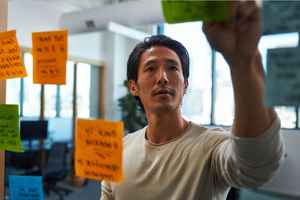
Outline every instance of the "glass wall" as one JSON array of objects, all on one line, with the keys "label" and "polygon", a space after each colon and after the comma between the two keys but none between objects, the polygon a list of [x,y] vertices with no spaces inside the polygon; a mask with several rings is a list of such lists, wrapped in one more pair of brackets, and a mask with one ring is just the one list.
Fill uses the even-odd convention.
[{"label": "glass wall", "polygon": [[[67,79],[65,85],[56,85],[48,84],[44,85],[44,98],[45,102],[44,107],[44,116],[49,122],[49,138],[56,141],[71,140],[72,134],[73,99],[74,67],[74,61],[67,61]],[[41,84],[33,84],[32,72],[33,66],[33,62],[31,53],[24,53],[24,64],[28,73],[28,77],[21,79],[13,79],[7,80],[7,89],[6,100],[7,104],[19,104],[21,116],[23,120],[32,119],[38,119],[41,114],[40,106],[41,106]],[[77,63],[77,86],[76,90],[77,94],[77,116],[83,118],[90,118],[91,78],[91,65],[86,63]],[[94,91],[93,94],[98,95],[100,91]]]},{"label": "glass wall", "polygon": [[194,121],[199,122],[206,124],[210,124],[211,97],[211,89],[212,85],[211,76],[211,50],[207,41],[202,31],[202,23],[198,22],[194,22],[190,23],[186,23],[171,25],[164,25],[164,34],[165,34],[181,42],[187,49],[189,53],[190,57],[190,71],[189,86],[186,94],[184,98],[183,107],[183,114],[187,117]]},{"label": "glass wall", "polygon": [[[216,53],[216,56],[212,56],[212,52],[202,31],[201,26],[202,26],[201,22],[193,22],[191,23],[186,23],[173,25],[165,24],[163,29],[163,33],[181,42],[189,51],[191,59],[189,87],[188,91],[184,98],[183,107],[183,113],[191,119],[201,124],[223,125],[228,126],[232,125],[234,116],[234,103],[233,92],[229,68],[228,65],[220,53]],[[266,70],[267,54],[268,49],[284,47],[294,47],[298,45],[298,33],[291,33],[289,34],[280,34],[269,36],[263,36],[259,44],[259,48],[262,56],[264,67]],[[293,107],[281,106],[275,108],[281,120],[282,126],[284,128],[298,128],[297,121],[299,124],[297,108]],[[211,92],[213,87],[215,92]]]}]

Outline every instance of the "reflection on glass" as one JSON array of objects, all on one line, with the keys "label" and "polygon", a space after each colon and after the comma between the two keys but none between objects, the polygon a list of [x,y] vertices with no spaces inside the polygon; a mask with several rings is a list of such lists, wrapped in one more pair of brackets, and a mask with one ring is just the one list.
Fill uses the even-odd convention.
[{"label": "reflection on glass", "polygon": [[91,79],[91,66],[88,64],[82,63],[78,63],[77,72],[78,76],[77,81],[77,107],[78,113],[77,111],[77,116],[81,118],[88,118],[90,115],[90,93],[91,83],[90,85]]},{"label": "reflection on glass", "polygon": [[55,117],[56,115],[56,91],[57,86],[55,85],[45,85],[45,116],[48,117]]},{"label": "reflection on glass", "polygon": [[23,111],[23,115],[26,117],[36,117],[40,116],[40,88],[41,88],[40,84],[33,84],[33,62],[32,55],[29,53],[25,53],[24,56],[24,62],[28,76],[24,79],[24,98]]},{"label": "reflection on glass", "polygon": [[217,52],[216,57],[216,92],[215,111],[214,116],[216,125],[220,125],[231,126],[233,122],[234,116],[234,102],[232,85],[230,73],[230,69],[228,65],[221,54]]},{"label": "reflection on glass", "polygon": [[266,69],[267,57],[267,50],[270,49],[282,48],[297,47],[299,38],[298,33],[287,33],[285,34],[279,34],[264,36],[261,39],[259,43],[259,49],[261,53],[264,66],[265,70]]},{"label": "reflection on glass", "polygon": [[70,61],[68,61],[67,64],[67,70],[66,85],[64,85],[60,86],[60,104],[61,102],[60,108],[61,108],[60,112],[60,116],[62,117],[71,118],[72,116],[73,110],[72,112],[73,106],[72,108],[73,92],[74,68],[74,62]]},{"label": "reflection on glass", "polygon": [[281,127],[284,128],[295,128],[296,126],[296,117],[295,108],[293,107],[281,106],[277,106],[279,107],[275,107],[275,109],[281,121]]},{"label": "reflection on glass", "polygon": [[[285,34],[279,34],[267,36],[263,36],[260,42],[259,47],[263,59],[264,69],[266,69],[267,59],[267,50],[270,49],[296,47],[298,44],[299,38],[298,33],[289,33]],[[280,107],[276,107],[275,111],[276,110],[279,117],[281,121],[281,124],[282,128],[295,128],[296,126],[296,116],[294,107],[288,107],[282,106]]]},{"label": "reflection on glass", "polygon": [[165,24],[164,30],[164,34],[169,36],[181,42],[187,49],[190,55],[190,71],[189,86],[186,94],[183,101],[183,105],[182,110],[184,115],[190,119],[196,122],[203,124],[210,124],[211,96],[211,51],[208,43],[202,31],[202,23],[198,22],[192,22],[190,23],[186,23],[171,25]]},{"label": "reflection on glass", "polygon": [[20,104],[20,79],[18,78],[16,79],[8,79],[6,82],[6,103],[9,104]]}]

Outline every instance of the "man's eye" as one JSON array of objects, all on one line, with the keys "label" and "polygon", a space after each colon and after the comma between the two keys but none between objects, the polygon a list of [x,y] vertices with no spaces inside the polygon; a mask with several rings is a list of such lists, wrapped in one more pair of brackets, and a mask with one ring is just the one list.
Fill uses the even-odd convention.
[{"label": "man's eye", "polygon": [[170,68],[168,69],[172,70],[177,71],[178,69],[176,65],[172,65],[168,67]]},{"label": "man's eye", "polygon": [[148,67],[144,70],[146,71],[150,71],[148,72],[154,71],[154,67]]}]

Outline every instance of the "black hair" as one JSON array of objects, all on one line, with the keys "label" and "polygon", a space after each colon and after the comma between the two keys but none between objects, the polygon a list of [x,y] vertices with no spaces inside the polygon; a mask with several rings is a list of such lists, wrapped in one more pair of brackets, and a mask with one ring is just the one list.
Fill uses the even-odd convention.
[{"label": "black hair", "polygon": [[[166,47],[172,50],[176,53],[179,58],[181,62],[184,79],[187,80],[189,76],[189,55],[187,49],[179,42],[167,36],[163,35],[152,35],[154,36],[147,37],[141,42],[137,44],[129,56],[129,58],[127,62],[127,81],[131,80],[136,81],[137,81],[138,77],[138,69],[140,62],[141,57],[144,52],[154,46],[161,46]],[[139,103],[142,108],[143,109],[144,109],[140,99],[137,96],[136,99]]]}]

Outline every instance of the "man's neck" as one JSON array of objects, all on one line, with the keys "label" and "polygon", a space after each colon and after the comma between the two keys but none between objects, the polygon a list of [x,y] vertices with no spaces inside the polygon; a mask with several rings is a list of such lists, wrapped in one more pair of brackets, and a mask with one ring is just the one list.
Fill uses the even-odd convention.
[{"label": "man's neck", "polygon": [[181,113],[165,113],[163,114],[147,114],[148,123],[148,127],[146,131],[146,136],[149,141],[150,142],[154,144],[165,144],[174,139],[178,137],[184,133],[188,126],[188,122],[181,116]]}]

